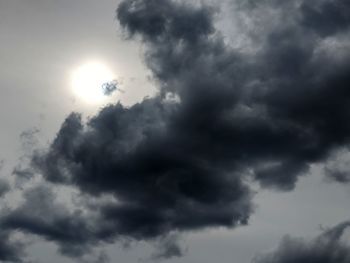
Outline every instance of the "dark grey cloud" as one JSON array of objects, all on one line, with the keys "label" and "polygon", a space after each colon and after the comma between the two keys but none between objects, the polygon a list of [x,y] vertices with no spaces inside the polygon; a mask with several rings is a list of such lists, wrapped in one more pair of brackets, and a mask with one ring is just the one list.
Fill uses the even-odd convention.
[{"label": "dark grey cloud", "polygon": [[[80,247],[88,248],[88,244],[89,240],[87,240],[89,231],[87,227],[87,220],[82,222],[78,210],[71,214],[68,209],[62,205],[58,204],[55,200],[55,196],[49,188],[44,186],[40,186],[29,190],[24,193],[25,203],[14,210],[8,211],[2,215],[1,222],[2,229],[13,230],[18,230],[26,233],[39,235],[47,240],[57,242],[60,247],[60,251],[64,254],[71,256],[81,255]],[[84,253],[88,251],[88,249],[84,249]]]},{"label": "dark grey cloud", "polygon": [[335,181],[342,183],[346,183],[350,182],[350,172],[348,166],[349,168],[350,162],[350,157],[348,149],[343,149],[333,154],[332,155],[327,161],[324,167],[324,171],[327,177]]},{"label": "dark grey cloud", "polygon": [[5,263],[8,262],[23,262],[21,258],[25,256],[24,249],[24,245],[22,242],[16,241],[11,240],[11,231],[7,231],[2,229],[0,231],[0,261]]},{"label": "dark grey cloud", "polygon": [[102,87],[102,88],[104,95],[108,96],[112,94],[116,91],[118,90],[118,83],[115,79],[114,81],[111,81],[103,84]]},{"label": "dark grey cloud", "polygon": [[[0,197],[1,197],[9,191],[10,191],[11,188],[9,183],[6,179],[2,178],[0,178]],[[2,160],[0,160],[0,174],[2,177],[2,170],[4,165],[4,161]]]},{"label": "dark grey cloud", "polygon": [[[323,0],[316,8],[304,0],[300,6],[288,1],[283,4],[277,1],[263,1],[259,4],[250,4],[239,10],[248,14],[267,7],[276,9],[282,15],[290,12],[290,19],[264,29],[257,52],[251,54],[243,53],[228,46],[214,26],[216,9],[204,5],[195,6],[177,1],[163,0],[130,0],[121,2],[117,11],[117,18],[129,38],[139,38],[145,45],[145,60],[159,86],[158,94],[130,107],[119,104],[108,105],[85,124],[76,112],[68,116],[50,147],[45,151],[36,153],[32,161],[33,169],[51,183],[78,188],[86,198],[98,198],[106,194],[112,195],[116,201],[95,207],[96,219],[68,211],[63,205],[58,206],[45,190],[26,194],[26,203],[2,218],[4,229],[15,229],[41,236],[58,244],[62,253],[72,256],[81,256],[93,246],[125,237],[137,240],[152,240],[177,232],[192,231],[216,227],[234,227],[247,224],[253,211],[252,192],[246,181],[252,178],[262,186],[282,190],[292,190],[299,176],[308,172],[310,165],[325,161],[333,150],[349,145],[350,131],[348,102],[350,98],[349,50],[339,59],[333,46],[326,45],[329,38],[338,43],[350,42],[344,35],[348,23],[346,19],[335,22],[331,30],[318,17],[332,17],[324,6],[329,2]],[[169,246],[162,255],[181,255],[177,246]],[[169,94],[178,99],[168,100]],[[39,208],[38,214],[30,212]],[[331,5],[335,12],[338,5]],[[262,26],[257,24],[257,33]]]},{"label": "dark grey cloud", "polygon": [[[151,238],[175,230],[182,230],[224,225],[231,226],[241,223],[245,223],[251,208],[249,203],[250,195],[248,188],[237,178],[228,176],[222,171],[214,169],[200,160],[191,162],[194,157],[190,151],[178,147],[179,139],[167,126],[166,122],[174,110],[175,105],[164,104],[157,99],[149,99],[128,109],[119,104],[107,107],[84,128],[78,115],[74,114],[67,119],[51,148],[49,153],[34,160],[35,164],[41,168],[47,180],[57,183],[71,184],[78,187],[84,192],[94,195],[106,193],[114,194],[120,204],[104,207],[102,212],[105,219],[114,222],[118,234],[123,234],[139,238]],[[70,157],[77,158],[73,163]]]},{"label": "dark grey cloud", "polygon": [[311,28],[321,35],[324,36],[330,35],[348,29],[350,24],[350,4],[348,1],[340,0],[335,0],[331,1],[327,0],[320,1],[304,1],[301,6],[302,13],[303,17],[303,24]]},{"label": "dark grey cloud", "polygon": [[0,178],[0,197],[1,197],[9,191],[10,191],[11,188],[7,180]]},{"label": "dark grey cloud", "polygon": [[150,1],[124,1],[118,6],[117,16],[121,26],[127,28],[131,35],[142,32],[140,33],[150,41],[159,40],[166,37],[170,40],[177,40],[182,39],[186,41],[195,42],[206,36],[214,31],[211,16],[213,11],[210,7],[194,8],[189,5],[167,1],[152,0]]},{"label": "dark grey cloud", "polygon": [[[25,190],[23,195],[25,202],[15,209],[3,209],[0,220],[0,224],[4,233],[4,238],[0,244],[0,259],[17,262],[23,262],[24,246],[22,243],[15,243],[10,240],[10,234],[16,231],[27,234],[35,235],[47,241],[53,242],[58,245],[58,249],[61,254],[74,259],[79,262],[109,262],[109,258],[104,251],[98,251],[94,248],[99,245],[102,240],[107,244],[109,239],[113,236],[116,231],[111,227],[108,222],[86,207],[80,206],[74,208],[70,208],[64,203],[59,200],[58,196],[50,186],[41,184]],[[85,255],[89,255],[89,259],[84,258]]]},{"label": "dark grey cloud", "polygon": [[341,183],[349,183],[350,181],[350,174],[348,170],[349,169],[342,169],[339,167],[332,168],[328,167],[326,167],[325,170],[326,175],[333,180],[334,180]]},{"label": "dark grey cloud", "polygon": [[350,261],[350,248],[348,244],[341,239],[346,229],[350,226],[350,222],[344,222],[326,231],[318,237],[308,242],[298,238],[293,238],[288,236],[283,239],[276,251],[263,255],[257,256],[253,262],[256,263],[295,263],[293,262],[304,263],[314,262],[321,263],[345,263]]},{"label": "dark grey cloud", "polygon": [[[118,104],[106,107],[95,117],[90,120],[85,127],[76,113],[68,117],[48,153],[34,159],[35,164],[49,181],[77,186],[81,191],[94,195],[111,193],[120,201],[118,205],[105,206],[101,211],[105,220],[114,222],[115,232],[119,235],[131,236],[137,239],[147,239],[167,234],[174,230],[183,231],[219,226],[231,227],[246,223],[252,210],[250,202],[250,192],[238,175],[221,166],[222,161],[219,155],[212,160],[213,154],[207,151],[211,146],[211,142],[206,138],[195,138],[200,134],[197,125],[203,124],[204,136],[210,136],[211,131],[206,131],[210,126],[206,115],[221,111],[224,105],[215,106],[210,101],[208,111],[203,114],[204,119],[197,123],[193,122],[192,117],[213,98],[203,90],[203,94],[198,96],[199,104],[192,109],[192,102],[185,105],[167,101],[161,96],[146,100],[129,108]],[[168,1],[122,2],[118,10],[118,15],[122,25],[127,28],[131,25],[141,26],[140,30],[145,30],[150,41],[156,38],[164,48],[170,50],[171,42],[184,41],[184,51],[189,52],[192,47],[199,57],[201,53],[199,46],[203,46],[211,53],[220,52],[224,63],[229,62],[221,42],[207,40],[212,31],[211,9],[197,8]],[[213,91],[212,95],[224,98],[222,94]],[[226,83],[221,89],[231,93]],[[130,14],[130,9],[135,9],[137,14]],[[184,73],[182,68],[178,68],[180,76]],[[228,103],[232,100],[231,96],[226,96]],[[164,38],[173,38],[170,42]],[[136,29],[129,30],[136,33]]]}]

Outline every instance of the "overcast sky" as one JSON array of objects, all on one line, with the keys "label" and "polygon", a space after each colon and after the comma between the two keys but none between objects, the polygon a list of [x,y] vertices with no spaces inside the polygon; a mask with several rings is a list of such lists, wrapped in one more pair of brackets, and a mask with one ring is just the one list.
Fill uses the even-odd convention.
[{"label": "overcast sky", "polygon": [[[350,159],[348,149],[350,141],[349,109],[350,93],[350,5],[346,0],[254,1],[228,0],[220,1],[130,0],[120,1],[66,0],[0,0],[0,177],[0,262],[85,262],[254,263],[341,263],[350,262],[350,255],[346,230],[349,224],[350,174],[348,170]],[[91,85],[101,75],[104,82],[116,81],[112,94],[103,94],[102,85]],[[94,62],[104,68],[83,71]],[[85,99],[87,94],[95,94],[88,103]],[[107,72],[112,73],[114,79],[106,79]],[[73,75],[81,69],[82,75]]]}]

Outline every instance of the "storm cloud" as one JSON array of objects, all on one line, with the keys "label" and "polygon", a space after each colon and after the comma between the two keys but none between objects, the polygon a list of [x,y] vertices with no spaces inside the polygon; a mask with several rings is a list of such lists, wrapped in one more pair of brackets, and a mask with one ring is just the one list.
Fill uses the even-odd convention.
[{"label": "storm cloud", "polygon": [[[115,223],[115,234],[128,236],[138,239],[146,239],[158,237],[174,231],[182,231],[221,226],[232,227],[246,223],[252,210],[250,190],[241,178],[240,174],[230,168],[240,164],[231,163],[231,151],[229,147],[219,148],[225,144],[225,139],[218,142],[210,120],[225,109],[225,104],[232,104],[236,97],[229,83],[214,75],[210,77],[209,83],[203,83],[206,87],[192,83],[194,74],[216,69],[202,68],[197,60],[202,56],[201,47],[206,48],[209,56],[213,56],[212,66],[217,67],[217,57],[230,65],[228,54],[221,41],[208,39],[213,31],[211,8],[198,8],[168,1],[128,2],[121,3],[117,15],[125,29],[135,24],[136,28],[129,29],[130,33],[143,30],[148,41],[160,42],[159,47],[167,52],[172,50],[173,45],[179,45],[179,58],[183,57],[182,52],[188,52],[194,68],[192,73],[182,66],[170,65],[174,80],[179,79],[183,93],[180,97],[181,102],[170,101],[165,98],[167,90],[161,87],[160,95],[143,101],[129,108],[117,104],[106,107],[84,126],[78,114],[73,114],[68,117],[47,153],[35,157],[33,163],[49,182],[76,186],[84,193],[97,196],[106,193],[113,194],[119,203],[100,209],[104,219]],[[218,125],[225,125],[226,121],[218,119]],[[197,89],[198,97],[190,88]],[[211,89],[217,84],[219,91]],[[160,69],[166,66],[159,61]],[[159,59],[166,55],[160,52]],[[135,14],[130,13],[131,9],[135,9]],[[171,73],[162,70],[166,75]],[[170,54],[169,59],[176,54]]]},{"label": "storm cloud", "polygon": [[[3,217],[1,224],[8,230],[14,229],[38,235],[57,243],[64,254],[72,256],[82,255],[93,245],[125,237],[137,240],[150,240],[163,237],[174,232],[185,232],[217,227],[235,227],[247,224],[253,211],[252,194],[248,181],[254,180],[264,187],[285,191],[293,189],[299,177],[307,173],[310,166],[327,160],[331,152],[341,147],[347,147],[350,139],[349,108],[350,91],[348,87],[350,82],[349,35],[347,31],[349,24],[349,6],[343,1],[319,1],[314,6],[308,1],[287,1],[283,4],[276,1],[263,1],[259,4],[246,4],[237,11],[247,14],[273,8],[280,17],[290,12],[290,18],[261,30],[261,21],[252,21],[256,33],[262,35],[254,52],[242,52],[229,46],[215,26],[217,8],[204,5],[196,6],[178,1],[162,0],[123,0],[117,9],[117,17],[127,37],[140,40],[145,46],[145,61],[158,85],[158,94],[128,108],[119,103],[107,106],[85,123],[77,112],[67,117],[47,151],[35,153],[31,167],[49,183],[77,188],[86,198],[98,198],[107,194],[113,196],[114,201],[97,207],[96,219],[70,212],[63,207],[52,206],[54,198],[36,196],[41,193],[50,196],[45,190],[27,195],[25,204]],[[35,217],[30,211],[36,209],[33,199],[48,202],[43,204],[37,214],[50,216]],[[181,252],[177,246],[171,246],[163,254],[180,257]],[[306,254],[324,244],[320,240],[305,250]],[[282,255],[273,262],[287,262]],[[295,245],[293,240],[282,245]],[[332,19],[332,23],[325,23],[323,19]],[[169,95],[178,99],[169,100]]]}]

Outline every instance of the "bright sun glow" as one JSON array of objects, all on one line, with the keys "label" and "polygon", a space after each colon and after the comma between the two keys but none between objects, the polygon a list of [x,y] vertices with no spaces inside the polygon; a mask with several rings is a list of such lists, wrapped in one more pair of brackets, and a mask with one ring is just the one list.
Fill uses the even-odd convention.
[{"label": "bright sun glow", "polygon": [[76,96],[88,103],[94,103],[94,104],[103,102],[106,98],[103,91],[102,85],[113,80],[115,77],[110,69],[105,65],[101,63],[95,62],[91,62],[82,65],[77,69],[73,72],[71,81],[73,90]]}]

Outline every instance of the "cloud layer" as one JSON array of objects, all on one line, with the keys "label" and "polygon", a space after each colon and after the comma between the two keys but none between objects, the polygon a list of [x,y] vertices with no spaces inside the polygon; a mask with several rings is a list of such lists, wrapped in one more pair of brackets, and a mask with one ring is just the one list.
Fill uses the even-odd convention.
[{"label": "cloud layer", "polygon": [[[348,30],[350,5],[342,1],[262,1],[256,4],[249,1],[235,10],[243,15],[259,14],[263,16],[251,16],[254,33],[246,32],[256,43],[254,52],[242,52],[229,46],[214,25],[217,10],[209,6],[196,6],[176,1],[164,0],[130,0],[121,2],[117,11],[117,18],[128,37],[138,39],[146,45],[146,62],[159,86],[158,94],[128,108],[120,104],[108,106],[84,124],[80,115],[74,112],[66,119],[49,149],[34,156],[32,161],[33,167],[48,183],[72,187],[79,190],[87,200],[111,194],[113,201],[71,212],[56,202],[50,190],[46,187],[25,193],[26,203],[4,215],[0,222],[5,231],[17,230],[38,235],[59,245],[62,253],[71,256],[82,256],[94,245],[125,237],[137,240],[151,240],[164,237],[173,232],[193,231],[213,227],[234,227],[247,224],[253,211],[252,192],[247,181],[254,180],[264,187],[292,191],[299,176],[306,174],[311,164],[323,162],[339,147],[347,147],[350,139],[349,108],[350,91],[348,87],[350,82],[349,37]],[[278,23],[263,24],[265,12],[273,12]],[[0,244],[3,258],[12,256],[7,244]],[[170,250],[162,254],[182,255],[177,246],[169,245]],[[276,262],[290,262],[280,258]],[[288,13],[288,19],[281,20]]]}]

